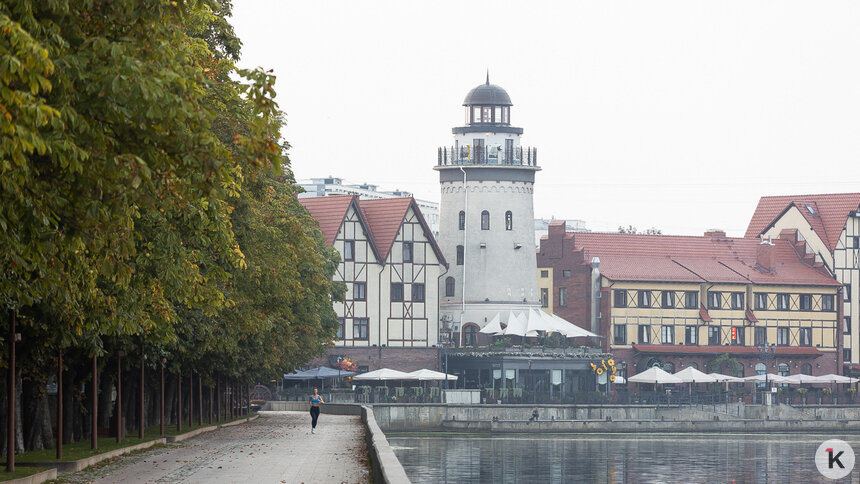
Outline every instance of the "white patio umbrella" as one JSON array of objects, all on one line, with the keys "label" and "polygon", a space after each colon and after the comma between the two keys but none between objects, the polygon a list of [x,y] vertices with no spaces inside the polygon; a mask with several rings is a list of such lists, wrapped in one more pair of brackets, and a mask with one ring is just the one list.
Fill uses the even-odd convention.
[{"label": "white patio umbrella", "polygon": [[774,374],[762,374],[760,375],[756,375],[743,378],[744,382],[761,382],[784,383],[790,383],[786,377]]},{"label": "white patio umbrella", "polygon": [[657,367],[651,367],[644,371],[627,379],[627,382],[660,384],[673,383],[684,383],[681,379]]},{"label": "white patio umbrella", "polygon": [[455,375],[452,375],[440,372],[427,369],[422,369],[407,373],[412,377],[420,381],[452,380],[456,380],[459,378]]},{"label": "white patio umbrella", "polygon": [[627,381],[623,376],[617,375],[616,375],[615,379],[614,384],[626,384],[627,382]]},{"label": "white patio umbrella", "polygon": [[719,381],[711,375],[706,374],[691,366],[689,366],[679,371],[674,374],[674,375],[686,383],[713,383]]},{"label": "white patio umbrella", "polygon": [[407,373],[396,370],[385,368],[354,376],[352,380],[407,380],[414,379]]},{"label": "white patio umbrella", "polygon": [[718,373],[710,373],[708,375],[714,378],[718,382],[735,383],[744,381],[743,378],[740,378],[722,374]]},{"label": "white patio umbrella", "polygon": [[689,393],[692,394],[692,386],[697,383],[712,383],[718,381],[709,375],[702,372],[691,366],[689,366],[684,369],[677,372],[674,375],[686,383],[689,383]]},{"label": "white patio umbrella", "polygon": [[816,378],[820,379],[819,383],[836,383],[840,384],[847,383],[857,383],[860,379],[845,376],[841,375],[831,374],[827,374],[825,375],[817,376]]},{"label": "white patio umbrella", "polygon": [[804,374],[794,374],[796,375],[791,375],[785,378],[789,384],[805,384],[826,383],[830,381],[822,380],[821,377],[808,375]]},{"label": "white patio umbrella", "polygon": [[511,311],[508,318],[508,322],[503,334],[508,335],[525,336],[526,332],[527,320],[521,316],[519,316],[512,311]]},{"label": "white patio umbrella", "polygon": [[492,335],[503,334],[503,329],[501,328],[500,315],[498,312],[490,321],[489,323],[479,330],[479,333]]}]

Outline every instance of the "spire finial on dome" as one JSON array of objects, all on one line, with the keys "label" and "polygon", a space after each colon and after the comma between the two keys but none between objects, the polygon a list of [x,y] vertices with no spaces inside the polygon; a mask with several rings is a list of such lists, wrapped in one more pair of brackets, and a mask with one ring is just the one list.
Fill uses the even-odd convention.
[{"label": "spire finial on dome", "polygon": [[486,82],[486,86],[487,85],[491,84],[489,82],[489,72],[487,68]]}]

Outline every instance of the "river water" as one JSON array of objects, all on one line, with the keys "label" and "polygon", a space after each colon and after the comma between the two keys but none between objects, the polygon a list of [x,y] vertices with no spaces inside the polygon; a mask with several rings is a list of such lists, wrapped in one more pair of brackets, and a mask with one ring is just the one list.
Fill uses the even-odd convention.
[{"label": "river water", "polygon": [[386,436],[413,483],[739,483],[860,483],[860,470],[856,469],[844,479],[837,481],[828,479],[819,474],[814,463],[814,452],[824,440],[835,438],[845,440],[860,455],[860,435],[760,434],[576,434],[506,435],[438,433],[391,433]]}]

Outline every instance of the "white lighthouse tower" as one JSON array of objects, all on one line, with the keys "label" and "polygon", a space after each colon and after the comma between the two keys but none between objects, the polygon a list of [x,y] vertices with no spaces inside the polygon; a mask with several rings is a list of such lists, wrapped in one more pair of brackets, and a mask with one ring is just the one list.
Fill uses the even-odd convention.
[{"label": "white lighthouse tower", "polygon": [[443,336],[449,336],[457,345],[472,345],[477,343],[478,330],[499,314],[504,323],[511,311],[519,313],[528,309],[540,307],[537,279],[534,227],[533,192],[535,173],[541,169],[537,165],[537,150],[521,146],[522,129],[511,125],[511,100],[505,89],[489,83],[489,76],[487,81],[468,92],[463,103],[465,110],[465,125],[453,128],[454,144],[450,147],[439,148],[437,165],[433,168],[439,172],[441,189],[440,220],[438,243],[449,264],[449,270],[440,280],[440,308]]}]

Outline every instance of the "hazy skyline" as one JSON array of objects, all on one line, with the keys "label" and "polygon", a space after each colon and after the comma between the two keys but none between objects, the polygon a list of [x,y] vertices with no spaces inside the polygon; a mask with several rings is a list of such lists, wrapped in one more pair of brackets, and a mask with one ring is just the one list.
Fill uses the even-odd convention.
[{"label": "hazy skyline", "polygon": [[235,2],[232,22],[244,44],[240,66],[272,68],[277,76],[278,103],[288,117],[284,137],[291,145],[292,170],[299,179],[330,175],[413,192],[419,198],[439,201],[436,148],[452,144],[451,127],[463,125],[463,97],[490,72],[490,81],[505,88],[513,100],[511,124],[524,128],[523,145],[538,147],[540,167],[535,186],[535,216],[583,219],[590,230],[613,231],[619,226],[656,227],[669,234],[698,234],[717,227],[740,237],[761,195],[858,191],[860,184],[856,161],[860,152],[860,4],[853,2],[578,2],[309,2],[245,0]]}]

